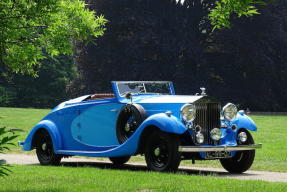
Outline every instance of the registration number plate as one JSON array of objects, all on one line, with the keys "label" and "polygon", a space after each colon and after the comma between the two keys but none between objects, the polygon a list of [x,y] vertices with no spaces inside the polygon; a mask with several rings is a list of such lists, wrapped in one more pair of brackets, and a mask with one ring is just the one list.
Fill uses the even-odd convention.
[{"label": "registration number plate", "polygon": [[231,157],[231,152],[229,151],[213,151],[211,152],[206,152],[205,159],[214,159],[223,158],[227,158]]}]

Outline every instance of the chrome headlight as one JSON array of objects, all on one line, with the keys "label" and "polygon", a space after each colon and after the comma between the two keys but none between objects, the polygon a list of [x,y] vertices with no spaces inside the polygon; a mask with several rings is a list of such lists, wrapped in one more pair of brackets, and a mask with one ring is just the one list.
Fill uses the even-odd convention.
[{"label": "chrome headlight", "polygon": [[202,143],[204,142],[204,135],[201,133],[197,133],[196,135],[196,139],[197,143],[201,144]]},{"label": "chrome headlight", "polygon": [[238,111],[237,112],[237,107],[233,104],[231,103],[226,104],[223,108],[222,113],[222,114],[224,118],[225,119],[229,121],[231,121],[235,120],[236,116]]},{"label": "chrome headlight", "polygon": [[182,117],[185,122],[191,122],[195,119],[196,113],[196,109],[194,105],[192,104],[186,104],[183,106],[182,107],[180,111]]}]

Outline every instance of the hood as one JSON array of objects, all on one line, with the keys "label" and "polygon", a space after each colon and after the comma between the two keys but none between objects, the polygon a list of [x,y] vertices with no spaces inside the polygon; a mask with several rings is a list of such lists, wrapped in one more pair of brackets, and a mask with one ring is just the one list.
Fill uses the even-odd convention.
[{"label": "hood", "polygon": [[[206,96],[196,96],[178,95],[135,95],[137,96],[133,96],[133,102],[138,103],[192,103]],[[128,102],[130,101],[126,99],[122,102]]]}]

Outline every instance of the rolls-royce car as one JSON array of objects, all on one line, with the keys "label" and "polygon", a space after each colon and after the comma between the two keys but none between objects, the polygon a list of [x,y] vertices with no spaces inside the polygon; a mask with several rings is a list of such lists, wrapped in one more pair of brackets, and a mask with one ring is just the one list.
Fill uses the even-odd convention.
[{"label": "rolls-royce car", "polygon": [[62,158],[73,156],[106,157],[118,167],[129,161],[131,156],[144,155],[147,166],[152,171],[177,171],[181,160],[191,160],[193,164],[198,160],[218,160],[227,171],[233,173],[242,173],[249,169],[253,163],[256,149],[261,148],[263,144],[255,144],[251,133],[257,131],[257,127],[251,118],[242,110],[238,111],[236,104],[228,103],[222,107],[219,100],[206,94],[205,88],[201,88],[201,92],[194,95],[176,95],[172,82],[166,81],[113,81],[112,86],[113,93],[92,94],[83,96],[63,102],[57,106],[33,127],[24,142],[18,142],[24,151],[36,150],[37,157],[41,165],[59,165]]}]

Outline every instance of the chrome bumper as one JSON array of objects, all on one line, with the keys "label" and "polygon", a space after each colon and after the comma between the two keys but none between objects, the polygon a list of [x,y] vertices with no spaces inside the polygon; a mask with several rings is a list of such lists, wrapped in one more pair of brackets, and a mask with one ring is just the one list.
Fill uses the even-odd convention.
[{"label": "chrome bumper", "polygon": [[262,148],[262,144],[253,144],[249,145],[245,145],[229,146],[194,146],[179,146],[179,152],[201,152],[218,151],[240,151],[253,150]]}]

